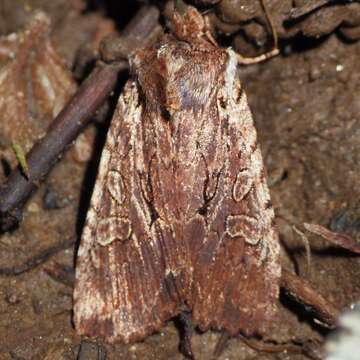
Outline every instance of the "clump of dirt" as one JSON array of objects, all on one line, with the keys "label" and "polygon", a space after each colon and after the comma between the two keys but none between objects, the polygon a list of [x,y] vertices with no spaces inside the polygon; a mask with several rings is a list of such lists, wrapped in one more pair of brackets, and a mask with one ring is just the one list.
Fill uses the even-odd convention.
[{"label": "clump of dirt", "polygon": [[[305,222],[322,224],[336,231],[348,233],[355,238],[360,238],[360,189],[358,185],[360,156],[360,69],[357,63],[360,45],[356,40],[359,22],[353,8],[359,4],[332,5],[329,1],[318,1],[318,7],[308,8],[305,1],[297,1],[295,9],[292,1],[281,1],[281,7],[276,7],[279,1],[270,2],[268,12],[280,38],[281,55],[261,64],[239,67],[239,74],[252,110],[268,174],[268,179],[282,246],[282,259],[284,266],[307,278],[318,291],[341,309],[360,300],[360,259],[346,251],[335,248],[317,236],[306,233],[302,225]],[[99,342],[81,343],[72,326],[72,297],[71,274],[64,265],[73,268],[75,246],[65,244],[64,249],[38,267],[15,276],[0,276],[0,359],[82,359],[182,359],[178,349],[179,336],[174,324],[170,321],[162,332],[149,337],[144,342],[128,345],[118,344],[110,346]],[[90,126],[75,149],[63,158],[27,205],[21,225],[17,230],[0,236],[0,268],[18,266],[49,247],[79,236],[85,216],[108,123]],[[85,48],[90,46],[92,59],[96,58],[99,39],[105,34],[116,32],[128,22],[141,3],[132,2],[65,0],[48,1],[35,0],[24,2],[4,1],[0,10],[0,34],[5,35],[23,30],[32,11],[43,10],[52,21],[51,39],[70,70],[74,71]],[[278,317],[261,341],[256,339],[252,344],[288,347],[297,351],[293,353],[281,352],[277,353],[257,352],[239,338],[231,339],[220,359],[299,359],[321,358],[321,343],[327,331],[299,306],[282,296],[279,302]],[[226,45],[236,41],[236,51],[253,54],[266,50],[271,44],[271,31],[261,6],[245,1],[204,1],[195,2],[203,9],[214,10],[211,19],[220,43]],[[196,333],[193,339],[193,349],[198,359],[209,359],[221,334],[210,331],[204,334]],[[304,242],[294,230],[294,226],[304,232],[311,246],[311,265],[309,273]],[[0,180],[6,179],[10,165],[3,159]],[[244,10],[229,19],[229,7],[235,5]],[[77,72],[75,78],[82,80],[87,72]],[[113,16],[115,7],[122,15]]]}]

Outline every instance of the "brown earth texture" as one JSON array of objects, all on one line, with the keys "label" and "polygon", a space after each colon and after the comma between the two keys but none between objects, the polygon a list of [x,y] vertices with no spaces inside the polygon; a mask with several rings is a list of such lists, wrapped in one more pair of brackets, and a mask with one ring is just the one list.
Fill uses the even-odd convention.
[{"label": "brown earth texture", "polygon": [[[279,55],[263,63],[239,66],[239,75],[248,97],[261,145],[281,243],[281,259],[283,266],[308,280],[314,289],[341,310],[349,307],[360,299],[360,257],[332,245],[318,236],[305,232],[303,222],[320,224],[334,231],[345,233],[360,241],[360,41],[360,4],[355,1],[236,0],[210,1],[192,1],[208,17],[215,37],[221,46],[233,45],[238,52],[250,56],[263,53],[271,48],[273,41],[269,17],[279,40]],[[76,334],[72,322],[72,281],[75,253],[95,179],[99,159],[116,98],[128,74],[122,76],[113,97],[65,154],[26,205],[20,227],[0,236],[0,360],[47,360],[184,359],[179,350],[179,333],[174,322],[170,320],[160,333],[156,333],[139,343],[109,345],[95,339],[83,339]],[[11,33],[26,35],[34,13],[41,10],[48,20],[45,37],[33,42],[27,59],[15,69],[9,82],[0,85],[0,181],[4,182],[17,161],[11,146],[14,139],[27,151],[36,140],[43,136],[49,123],[90,71],[96,57],[99,41],[105,35],[119,33],[142,5],[151,4],[163,11],[163,1],[59,0],[0,0],[0,72],[14,60],[10,53],[17,54],[23,42],[12,43]],[[324,359],[323,343],[329,332],[301,305],[281,293],[277,316],[262,339],[245,339],[240,336],[229,340],[219,358],[225,360],[276,359],[281,360]],[[214,331],[202,333],[196,331],[191,339],[196,360],[211,359],[220,334]],[[49,74],[49,81],[54,83],[52,103],[40,90],[26,91],[30,87],[38,90],[35,69],[39,62]],[[54,65],[43,65],[51,59],[61,67],[55,72]],[[304,235],[310,247],[310,263]],[[8,107],[2,105],[2,97],[7,99]],[[261,3],[267,7],[268,20]],[[9,274],[1,269],[12,269]],[[302,232],[304,236],[295,231],[294,227]]]}]

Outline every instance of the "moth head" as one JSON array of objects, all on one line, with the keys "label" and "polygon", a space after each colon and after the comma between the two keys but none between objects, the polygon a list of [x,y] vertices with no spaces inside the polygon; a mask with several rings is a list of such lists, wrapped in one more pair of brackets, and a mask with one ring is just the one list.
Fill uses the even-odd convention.
[{"label": "moth head", "polygon": [[170,114],[176,113],[177,111],[190,110],[195,113],[207,106],[213,92],[215,80],[218,76],[218,71],[224,59],[221,52],[205,51],[195,48],[186,42],[177,41],[170,43],[166,43],[157,50],[157,58],[154,70],[158,79],[158,93],[160,94],[161,102]]},{"label": "moth head", "polygon": [[181,1],[182,7],[175,7],[175,2],[171,1],[169,6],[173,6],[168,16],[171,20],[170,33],[163,36],[157,44],[149,48],[138,51],[131,61],[131,67],[145,96],[147,105],[152,108],[160,106],[165,117],[171,116],[178,111],[191,110],[196,113],[209,103],[209,99],[214,93],[214,85],[219,83],[218,78],[221,73],[221,69],[226,61],[227,53],[208,38],[205,32],[205,22],[202,16],[194,7],[186,5]]},{"label": "moth head", "polygon": [[178,111],[190,110],[196,113],[209,104],[209,100],[215,94],[216,90],[214,85],[220,84],[221,70],[228,58],[226,51],[212,46],[208,48],[199,48],[192,43],[185,41],[180,41],[167,34],[157,45],[150,48],[139,51],[131,61],[132,70],[138,82],[146,100],[146,104],[151,108],[157,108],[160,106],[165,117],[171,116]]},{"label": "moth head", "polygon": [[168,20],[167,27],[171,30],[172,34],[180,40],[188,41],[192,41],[201,38],[205,33],[205,22],[202,16],[195,7],[187,5],[181,0],[174,0],[167,3],[164,12],[165,16]]}]

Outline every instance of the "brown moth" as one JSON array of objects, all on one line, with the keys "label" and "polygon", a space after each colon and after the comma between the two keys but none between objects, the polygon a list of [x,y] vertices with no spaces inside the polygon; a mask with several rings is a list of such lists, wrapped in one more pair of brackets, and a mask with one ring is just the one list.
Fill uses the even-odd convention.
[{"label": "brown moth", "polygon": [[74,299],[74,323],[79,334],[101,337],[110,342],[118,341],[129,342],[137,341],[160,329],[166,321],[184,311],[191,311],[194,324],[204,331],[210,328],[223,330],[233,336],[241,332],[246,335],[262,334],[265,323],[274,317],[279,290],[280,269],[278,236],[274,228],[274,214],[265,177],[262,156],[257,143],[257,137],[247,100],[236,73],[237,61],[233,50],[219,48],[205,31],[204,20],[194,7],[189,7],[185,15],[173,14],[173,35],[164,35],[155,46],[138,51],[131,59],[132,76],[119,99],[103,151],[98,175],[78,253]]}]

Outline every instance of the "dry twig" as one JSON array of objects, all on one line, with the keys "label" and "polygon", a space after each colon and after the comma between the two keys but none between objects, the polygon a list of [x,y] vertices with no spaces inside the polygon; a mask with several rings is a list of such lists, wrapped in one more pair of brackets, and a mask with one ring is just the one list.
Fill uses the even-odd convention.
[{"label": "dry twig", "polygon": [[339,315],[338,309],[334,306],[321,295],[314,290],[311,286],[308,281],[298,276],[283,268],[282,271],[281,286],[291,298],[292,297],[299,303],[310,307],[319,319],[323,325],[325,325],[330,328],[334,328],[336,325],[336,321]]},{"label": "dry twig", "polygon": [[323,225],[315,224],[304,223],[305,229],[312,233],[316,234],[322,237],[326,240],[340,247],[348,250],[356,254],[360,254],[360,244],[358,243],[352,238],[348,235],[341,233],[333,232],[322,226]]},{"label": "dry twig", "polygon": [[20,265],[10,267],[6,267],[0,268],[0,276],[15,276],[20,275],[31,270],[44,263],[50,258],[60,252],[64,250],[74,246],[76,241],[76,237],[74,236],[58,244],[51,246],[28,259],[24,263]]}]

